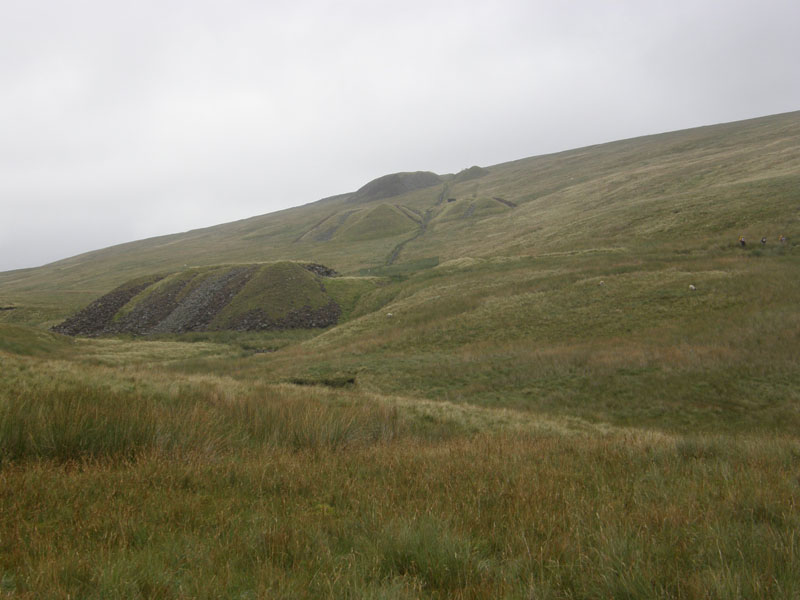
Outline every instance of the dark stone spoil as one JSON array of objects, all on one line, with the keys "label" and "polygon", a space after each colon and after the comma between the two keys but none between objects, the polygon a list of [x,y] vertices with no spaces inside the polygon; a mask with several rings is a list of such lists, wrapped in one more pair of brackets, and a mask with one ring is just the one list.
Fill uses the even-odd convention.
[{"label": "dark stone spoil", "polygon": [[271,330],[323,328],[336,324],[341,313],[341,309],[335,301],[331,301],[326,305],[317,309],[313,309],[308,306],[290,311],[283,318],[271,319],[262,309],[256,309],[242,315],[232,327],[232,329],[244,331],[263,330]]},{"label": "dark stone spoil", "polygon": [[116,313],[135,296],[149,286],[163,278],[160,276],[135,285],[126,284],[117,288],[111,292],[94,301],[85,308],[51,329],[56,332],[67,335],[78,335],[95,336],[104,333]]}]

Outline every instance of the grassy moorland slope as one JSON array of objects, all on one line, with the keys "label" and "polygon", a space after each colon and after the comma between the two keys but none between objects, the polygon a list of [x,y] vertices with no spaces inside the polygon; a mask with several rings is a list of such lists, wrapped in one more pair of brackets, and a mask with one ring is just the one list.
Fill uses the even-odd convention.
[{"label": "grassy moorland slope", "polygon": [[[795,598],[800,596],[800,304],[800,112],[630,140],[439,177],[423,174],[381,180],[352,194],[232,224],[110,248],[35,269],[0,274],[0,306],[17,306],[0,314],[0,597],[545,598]],[[344,307],[341,323],[324,331],[200,332],[139,338],[70,339],[44,327],[126,281],[185,268],[283,259],[322,263],[347,275],[325,280],[326,291]]]},{"label": "grassy moorland slope", "polygon": [[344,273],[393,264],[452,260],[465,257],[534,256],[581,252],[620,252],[631,258],[647,252],[701,253],[728,247],[742,234],[755,243],[764,234],[772,241],[800,226],[796,205],[800,188],[800,113],[787,114],[622,141],[492,166],[471,176],[442,177],[439,184],[429,175],[407,174],[412,183],[426,186],[386,198],[405,188],[390,179],[385,187],[368,184],[361,190],[295,208],[209,228],[128,243],[62,260],[40,268],[0,273],[0,302],[19,305],[13,319],[30,322],[60,319],[125,281],[159,272],[175,271],[190,266],[282,260],[318,261]]}]

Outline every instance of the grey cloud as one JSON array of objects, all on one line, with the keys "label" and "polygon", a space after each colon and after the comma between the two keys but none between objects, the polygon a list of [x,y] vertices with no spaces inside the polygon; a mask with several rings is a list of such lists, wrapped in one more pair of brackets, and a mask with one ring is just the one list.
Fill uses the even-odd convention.
[{"label": "grey cloud", "polygon": [[800,82],[794,65],[800,53],[800,4],[779,0],[636,2],[553,1],[449,2],[279,2],[99,1],[6,1],[0,28],[0,203],[0,270],[34,265],[98,247],[264,213],[354,189],[370,179],[392,171],[424,169],[446,172],[631,136],[800,109]]}]

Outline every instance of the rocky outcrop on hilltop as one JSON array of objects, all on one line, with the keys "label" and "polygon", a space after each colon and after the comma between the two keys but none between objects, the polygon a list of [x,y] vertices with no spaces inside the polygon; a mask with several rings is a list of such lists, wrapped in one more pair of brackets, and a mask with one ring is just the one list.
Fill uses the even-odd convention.
[{"label": "rocky outcrop on hilltop", "polygon": [[419,189],[430,187],[440,184],[442,180],[440,176],[432,172],[424,171],[396,173],[378,178],[367,183],[354,193],[351,202],[366,202],[388,198]]},{"label": "rocky outcrop on hilltop", "polygon": [[305,269],[321,277],[335,277],[339,275],[334,269],[319,264],[313,263],[307,263],[302,265]]},{"label": "rocky outcrop on hilltop", "polygon": [[482,177],[488,174],[490,170],[477,166],[472,166],[461,171],[452,178],[453,183],[458,183]]}]

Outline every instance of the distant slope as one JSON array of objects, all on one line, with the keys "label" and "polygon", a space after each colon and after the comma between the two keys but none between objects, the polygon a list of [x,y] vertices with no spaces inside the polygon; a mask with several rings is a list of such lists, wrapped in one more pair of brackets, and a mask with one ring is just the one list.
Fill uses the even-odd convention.
[{"label": "distant slope", "polygon": [[376,207],[364,210],[351,216],[336,233],[332,238],[341,241],[354,242],[392,237],[412,231],[417,229],[418,225],[410,216],[399,208],[386,204],[380,204]]},{"label": "distant slope", "polygon": [[285,260],[325,263],[343,274],[406,264],[435,264],[465,257],[536,256],[612,249],[632,254],[657,251],[689,253],[733,246],[740,235],[756,240],[786,235],[791,245],[800,235],[800,112],[625,140],[482,168],[472,167],[453,177],[424,172],[395,174],[376,179],[356,191],[302,206],[223,225],[123,244],[69,258],[39,268],[0,273],[0,305],[15,305],[15,310],[1,312],[0,321],[52,323],[128,280],[203,266]]},{"label": "distant slope", "polygon": [[327,291],[322,278],[333,273],[322,265],[282,262],[267,264],[233,265],[186,270],[168,276],[158,275],[132,281],[113,290],[54,328],[56,332],[73,335],[180,333],[194,331],[287,329],[328,327],[337,323],[342,309]]}]

